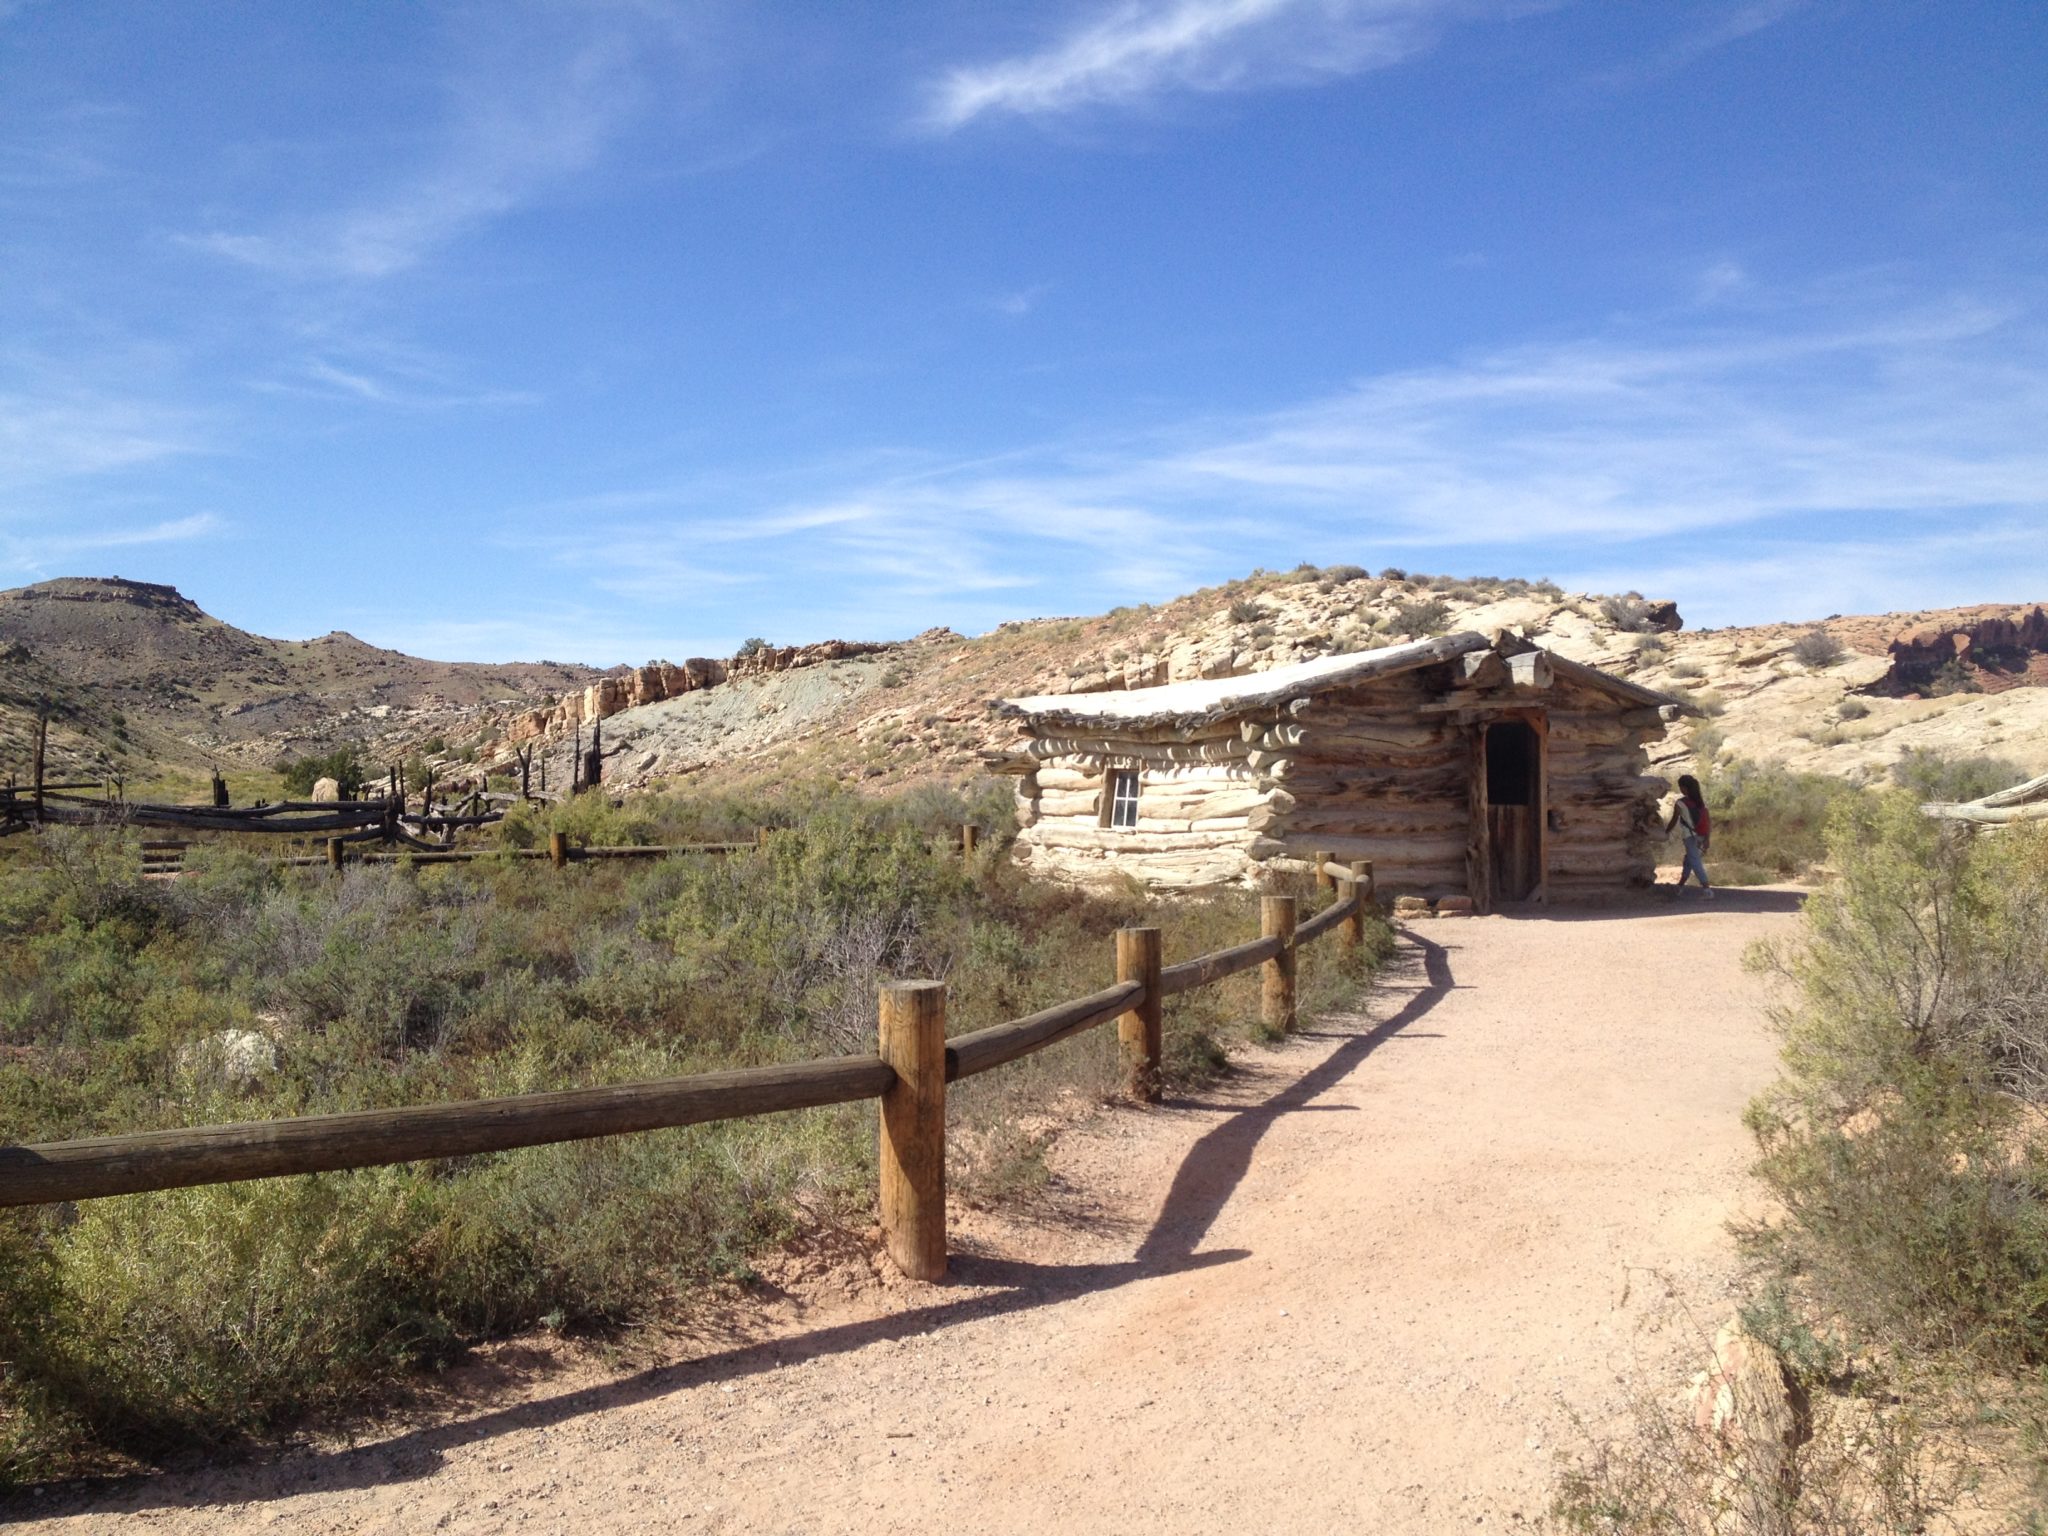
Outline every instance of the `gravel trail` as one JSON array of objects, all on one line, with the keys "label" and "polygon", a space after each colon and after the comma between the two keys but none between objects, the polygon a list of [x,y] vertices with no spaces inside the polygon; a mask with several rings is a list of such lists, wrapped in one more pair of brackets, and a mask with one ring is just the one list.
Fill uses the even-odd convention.
[{"label": "gravel trail", "polygon": [[1249,1054],[1221,1088],[1157,1109],[1108,1112],[1061,1138],[1048,1191],[1023,1210],[960,1216],[953,1279],[939,1287],[884,1280],[853,1251],[790,1264],[775,1295],[665,1344],[668,1359],[632,1374],[501,1348],[467,1380],[468,1395],[432,1419],[276,1459],[49,1492],[0,1509],[28,1531],[77,1532],[127,1524],[174,1532],[894,1532],[1428,1532],[1540,1525],[1558,1455],[1616,1417],[1630,1392],[1678,1389],[1733,1296],[1733,1253],[1723,1225],[1752,1197],[1740,1111],[1774,1067],[1758,983],[1740,968],[1745,946],[1794,922],[1796,893],[1757,890],[1705,904],[1416,924],[1367,1014],[1319,1021],[1281,1047]]}]

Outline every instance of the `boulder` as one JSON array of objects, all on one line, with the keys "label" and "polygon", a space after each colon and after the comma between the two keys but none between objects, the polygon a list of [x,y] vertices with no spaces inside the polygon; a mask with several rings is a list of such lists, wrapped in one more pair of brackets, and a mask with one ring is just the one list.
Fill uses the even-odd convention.
[{"label": "boulder", "polygon": [[324,777],[315,781],[311,790],[311,800],[315,802],[340,802],[340,787],[338,781],[330,777]]},{"label": "boulder", "polygon": [[194,1077],[216,1079],[236,1087],[246,1087],[277,1069],[276,1045],[266,1036],[254,1030],[228,1028],[187,1044],[178,1051],[176,1059],[180,1070]]}]

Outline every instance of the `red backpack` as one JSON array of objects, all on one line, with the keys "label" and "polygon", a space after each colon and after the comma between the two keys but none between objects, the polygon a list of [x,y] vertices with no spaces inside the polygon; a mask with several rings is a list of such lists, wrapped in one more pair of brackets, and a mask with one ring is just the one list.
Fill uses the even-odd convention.
[{"label": "red backpack", "polygon": [[1691,812],[1694,833],[1703,851],[1709,849],[1711,833],[1711,816],[1703,799],[1687,802]]}]

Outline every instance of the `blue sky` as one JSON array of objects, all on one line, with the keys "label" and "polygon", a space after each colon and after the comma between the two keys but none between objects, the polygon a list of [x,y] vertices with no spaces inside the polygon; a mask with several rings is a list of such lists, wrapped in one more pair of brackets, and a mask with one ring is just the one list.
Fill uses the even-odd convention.
[{"label": "blue sky", "polygon": [[1529,577],[1675,596],[1694,625],[2048,596],[2048,8],[2030,0],[1556,0],[960,0],[833,6],[607,0],[331,6],[0,0],[0,586],[71,573],[169,580],[233,623],[288,638],[335,629],[443,658],[626,661],[728,652],[739,639],[865,638],[1109,608],[1300,560]]}]

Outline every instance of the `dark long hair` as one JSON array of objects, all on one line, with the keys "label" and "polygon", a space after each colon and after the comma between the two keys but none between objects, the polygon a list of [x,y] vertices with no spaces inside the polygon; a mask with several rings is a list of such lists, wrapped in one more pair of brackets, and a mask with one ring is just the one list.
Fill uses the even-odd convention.
[{"label": "dark long hair", "polygon": [[1703,805],[1704,799],[1700,784],[1694,776],[1687,774],[1679,776],[1678,787],[1682,797],[1691,802]]}]

